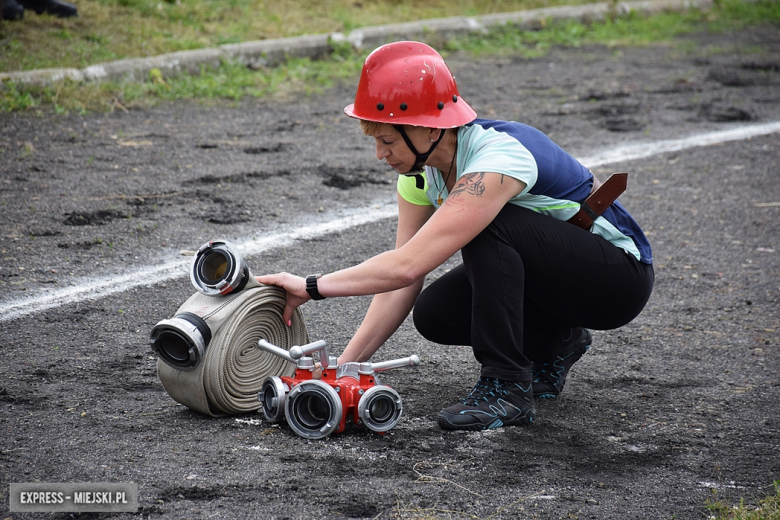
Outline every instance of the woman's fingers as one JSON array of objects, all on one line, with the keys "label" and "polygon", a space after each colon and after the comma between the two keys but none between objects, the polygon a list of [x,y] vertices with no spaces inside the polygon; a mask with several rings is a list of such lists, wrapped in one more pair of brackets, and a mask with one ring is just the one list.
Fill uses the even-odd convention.
[{"label": "woman's fingers", "polygon": [[292,316],[296,307],[294,307],[289,304],[289,296],[288,298],[288,303],[287,303],[283,312],[283,319],[285,324],[289,327],[291,326],[291,322]]},{"label": "woman's fingers", "polygon": [[286,292],[286,304],[283,313],[283,318],[284,322],[287,326],[291,326],[291,320],[295,309],[310,299],[306,289],[305,279],[286,273],[278,273],[278,274],[258,276],[256,278],[258,282],[268,285],[275,285],[283,288]]},{"label": "woman's fingers", "polygon": [[279,273],[277,274],[256,276],[256,280],[261,283],[268,285],[284,286],[282,282],[282,277],[288,273]]}]

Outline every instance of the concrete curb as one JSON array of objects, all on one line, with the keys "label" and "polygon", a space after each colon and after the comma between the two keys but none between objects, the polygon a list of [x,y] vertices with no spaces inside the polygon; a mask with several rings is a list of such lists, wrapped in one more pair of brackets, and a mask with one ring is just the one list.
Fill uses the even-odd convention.
[{"label": "concrete curb", "polygon": [[432,35],[448,37],[476,32],[485,32],[492,26],[509,24],[528,30],[535,30],[545,26],[549,20],[575,20],[583,22],[600,20],[614,12],[625,14],[633,11],[648,14],[693,8],[710,9],[714,0],[640,0],[613,4],[605,2],[575,6],[563,6],[473,17],[452,17],[355,29],[348,34],[338,33],[254,41],[220,46],[215,48],[176,52],[152,57],[127,59],[93,65],[82,69],[58,68],[16,72],[0,73],[0,80],[35,85],[44,85],[67,79],[78,82],[87,81],[143,81],[149,78],[150,71],[157,68],[165,78],[183,73],[197,73],[201,67],[216,67],[225,59],[261,66],[276,66],[291,57],[319,58],[333,51],[332,42],[349,42],[355,49],[372,48],[392,41],[407,40],[424,40]]}]

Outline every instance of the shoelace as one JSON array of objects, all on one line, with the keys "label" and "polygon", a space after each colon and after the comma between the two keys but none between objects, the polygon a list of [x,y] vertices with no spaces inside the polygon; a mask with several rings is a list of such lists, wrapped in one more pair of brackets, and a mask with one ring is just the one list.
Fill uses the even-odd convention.
[{"label": "shoelace", "polygon": [[462,401],[464,405],[471,406],[475,406],[482,401],[486,401],[491,397],[496,396],[496,392],[501,393],[503,392],[499,380],[491,378],[481,377],[468,395]]}]

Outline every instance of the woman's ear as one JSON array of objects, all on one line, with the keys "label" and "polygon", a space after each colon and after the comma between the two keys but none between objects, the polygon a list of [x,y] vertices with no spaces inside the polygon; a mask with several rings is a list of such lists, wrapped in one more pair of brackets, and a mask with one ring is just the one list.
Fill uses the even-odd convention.
[{"label": "woman's ear", "polygon": [[443,129],[433,128],[429,128],[428,131],[428,136],[431,142],[434,142],[438,140],[441,134],[442,133],[446,131]]}]

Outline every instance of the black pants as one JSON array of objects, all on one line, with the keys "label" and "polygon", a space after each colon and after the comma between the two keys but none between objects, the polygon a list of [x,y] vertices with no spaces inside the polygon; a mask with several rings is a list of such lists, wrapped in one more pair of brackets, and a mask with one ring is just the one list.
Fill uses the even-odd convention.
[{"label": "black pants", "polygon": [[514,381],[531,380],[531,362],[544,360],[559,343],[555,339],[574,327],[607,330],[625,325],[638,315],[650,297],[654,280],[653,268],[598,236],[571,224],[508,203],[490,225],[461,250],[463,263],[430,284],[419,296],[414,307],[414,323],[419,332],[429,341],[450,345],[470,345],[478,362],[482,365],[482,376]]}]

